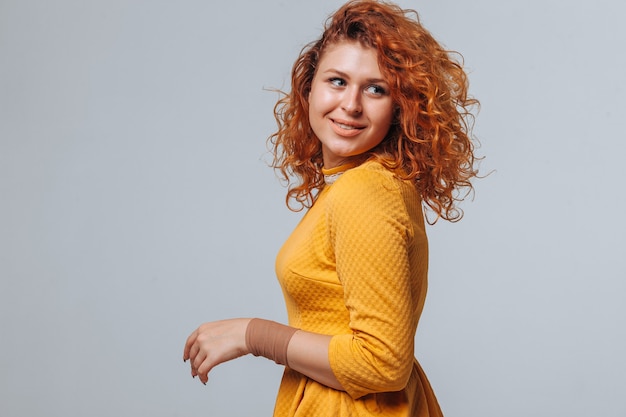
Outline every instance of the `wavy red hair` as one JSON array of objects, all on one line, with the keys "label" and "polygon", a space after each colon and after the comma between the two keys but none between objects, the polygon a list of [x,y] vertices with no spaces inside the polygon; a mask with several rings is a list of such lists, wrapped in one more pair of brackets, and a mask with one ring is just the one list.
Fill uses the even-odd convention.
[{"label": "wavy red hair", "polygon": [[[377,146],[363,155],[364,159],[376,159],[400,177],[414,182],[425,204],[440,218],[451,221],[460,220],[463,212],[456,205],[473,190],[470,180],[477,175],[471,131],[474,118],[472,110],[479,102],[468,96],[468,80],[459,54],[444,49],[420,23],[415,10],[405,10],[394,4],[376,1],[355,0],[347,3],[333,14],[327,21],[321,38],[305,47],[293,66],[291,92],[279,99],[273,111],[279,128],[269,139],[274,156],[272,166],[280,172],[289,185],[286,201],[291,210],[296,210],[311,206],[323,185],[321,144],[312,131],[308,117],[308,96],[318,63],[327,47],[340,42],[357,42],[377,50],[380,70],[391,88],[390,92],[395,108],[394,121],[385,139]],[[301,205],[297,209],[291,206],[292,199]]]}]

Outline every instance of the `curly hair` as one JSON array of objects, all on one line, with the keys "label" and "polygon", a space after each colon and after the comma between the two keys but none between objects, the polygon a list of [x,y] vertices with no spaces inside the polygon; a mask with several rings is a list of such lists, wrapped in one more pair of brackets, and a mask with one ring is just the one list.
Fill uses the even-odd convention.
[{"label": "curly hair", "polygon": [[[403,179],[413,181],[427,207],[435,213],[436,217],[451,221],[458,221],[464,213],[456,206],[473,190],[470,180],[477,176],[476,161],[471,134],[474,119],[473,108],[478,106],[478,101],[468,96],[468,82],[460,54],[445,50],[421,24],[417,12],[381,1],[355,0],[347,3],[328,18],[321,38],[304,47],[292,69],[291,90],[279,99],[273,111],[279,128],[268,140],[274,156],[272,165],[289,184],[286,200],[289,208],[296,211],[313,204],[318,192],[325,186],[321,169],[323,165],[321,144],[311,129],[308,117],[308,97],[317,66],[326,48],[340,42],[358,42],[377,51],[379,68],[389,85],[394,108],[394,117],[390,130],[380,144],[362,155],[364,159],[376,159]],[[292,199],[299,203],[299,207],[293,208]]]}]

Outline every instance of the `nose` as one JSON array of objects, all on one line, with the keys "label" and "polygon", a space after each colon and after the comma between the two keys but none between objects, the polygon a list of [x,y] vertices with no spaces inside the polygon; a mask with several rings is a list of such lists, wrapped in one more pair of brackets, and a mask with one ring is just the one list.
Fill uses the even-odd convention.
[{"label": "nose", "polygon": [[351,88],[345,90],[345,94],[342,103],[342,109],[347,113],[351,115],[359,115],[362,111],[361,95],[358,88]]}]

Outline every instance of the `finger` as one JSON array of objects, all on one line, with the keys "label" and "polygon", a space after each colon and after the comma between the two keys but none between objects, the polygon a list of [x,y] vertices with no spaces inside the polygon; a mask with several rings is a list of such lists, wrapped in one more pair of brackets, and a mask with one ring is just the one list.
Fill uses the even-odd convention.
[{"label": "finger", "polygon": [[192,346],[189,358],[190,368],[192,377],[196,378],[197,374],[197,367],[196,362],[198,359],[198,352],[197,348],[193,347]]},{"label": "finger", "polygon": [[196,330],[190,334],[186,341],[183,354],[183,360],[186,361],[190,358],[189,353],[190,355],[190,349],[191,347],[194,343],[197,337],[198,332]]},{"label": "finger", "polygon": [[206,385],[208,381],[208,374],[215,365],[215,364],[211,362],[210,358],[207,356],[197,367],[197,375],[202,383]]},{"label": "finger", "polygon": [[196,342],[190,349],[188,357],[189,361],[192,371],[192,376],[196,377],[196,374],[197,366],[195,365],[198,355],[200,352],[200,346]]},{"label": "finger", "polygon": [[192,362],[196,357],[200,351],[200,347],[199,343],[196,342],[189,348],[188,357]]},{"label": "finger", "polygon": [[198,353],[191,362],[192,366],[192,376],[194,377],[200,375],[201,375],[199,371],[200,366],[206,361],[208,356],[207,354],[202,352],[198,352]]}]

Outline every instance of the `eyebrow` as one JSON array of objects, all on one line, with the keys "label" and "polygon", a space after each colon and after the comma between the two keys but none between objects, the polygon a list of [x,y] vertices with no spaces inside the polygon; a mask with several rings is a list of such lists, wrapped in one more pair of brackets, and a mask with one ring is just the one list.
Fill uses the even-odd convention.
[{"label": "eyebrow", "polygon": [[[324,73],[334,73],[344,78],[350,79],[350,76],[346,73],[336,69],[330,68],[326,70],[325,69]],[[369,83],[383,83],[387,84],[387,81],[383,79],[377,78],[369,78],[365,80]]]}]

